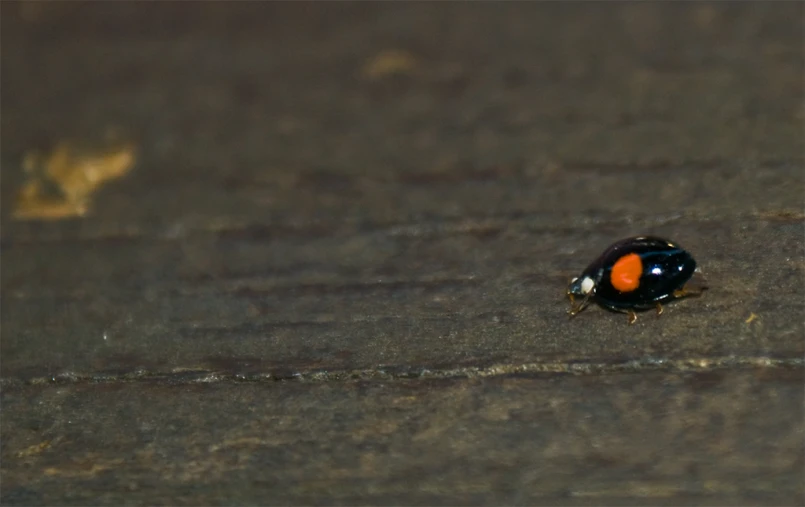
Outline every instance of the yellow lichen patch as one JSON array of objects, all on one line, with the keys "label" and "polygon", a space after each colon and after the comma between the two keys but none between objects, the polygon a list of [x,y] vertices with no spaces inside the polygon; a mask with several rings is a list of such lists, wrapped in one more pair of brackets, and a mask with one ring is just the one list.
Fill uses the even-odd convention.
[{"label": "yellow lichen patch", "polygon": [[416,68],[418,63],[416,58],[409,52],[401,50],[385,50],[367,60],[362,70],[363,76],[370,79],[379,79],[390,75],[399,74],[407,74],[411,72]]},{"label": "yellow lichen patch", "polygon": [[714,5],[708,4],[703,4],[695,7],[692,12],[693,14],[693,20],[697,27],[702,30],[711,30],[713,24],[719,19],[719,12]]},{"label": "yellow lichen patch", "polygon": [[271,443],[256,437],[244,437],[242,438],[237,438],[224,441],[218,444],[214,444],[210,445],[209,450],[211,452],[217,452],[226,449],[235,447],[242,448],[248,448],[266,446],[272,445]]},{"label": "yellow lichen patch", "polygon": [[48,467],[43,470],[44,475],[51,477],[55,476],[77,478],[90,478],[102,473],[118,467],[125,461],[119,458],[111,459],[92,459],[88,456],[84,460],[76,461],[67,466],[61,468],[53,467]]},{"label": "yellow lichen patch", "polygon": [[16,453],[16,458],[23,458],[39,454],[45,450],[51,447],[51,440],[48,440],[32,445]]},{"label": "yellow lichen patch", "polygon": [[572,491],[571,495],[577,497],[621,497],[626,496],[640,498],[664,498],[673,497],[679,495],[682,490],[679,485],[671,483],[653,482],[648,481],[644,482],[633,481],[614,486],[602,484],[600,488],[594,488]]},{"label": "yellow lichen patch", "polygon": [[92,194],[105,182],[121,177],[131,169],[135,159],[135,148],[129,143],[110,143],[102,149],[89,149],[81,148],[70,142],[63,142],[58,144],[52,152],[46,155],[34,152],[27,154],[23,161],[23,167],[27,175],[27,179],[18,193],[14,214],[16,219],[49,219],[54,220],[86,215]]}]

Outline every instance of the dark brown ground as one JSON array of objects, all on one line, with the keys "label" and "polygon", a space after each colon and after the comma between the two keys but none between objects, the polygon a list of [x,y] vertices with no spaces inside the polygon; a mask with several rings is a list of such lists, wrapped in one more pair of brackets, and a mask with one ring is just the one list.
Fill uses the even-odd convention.
[{"label": "dark brown ground", "polygon": [[[559,4],[555,3],[221,3],[2,3],[2,378],[1,503],[7,505],[398,504],[805,505],[805,380],[803,12],[802,3]],[[695,255],[713,287],[703,298],[669,305],[661,318],[646,313],[630,328],[624,316],[593,308],[568,321],[564,285],[613,240],[643,232],[673,237]],[[45,222],[13,220],[14,196],[22,183],[22,155],[66,138],[91,139],[109,126],[128,130],[140,150],[133,171],[95,193],[90,217]],[[397,73],[382,69],[392,50],[405,52]]]}]

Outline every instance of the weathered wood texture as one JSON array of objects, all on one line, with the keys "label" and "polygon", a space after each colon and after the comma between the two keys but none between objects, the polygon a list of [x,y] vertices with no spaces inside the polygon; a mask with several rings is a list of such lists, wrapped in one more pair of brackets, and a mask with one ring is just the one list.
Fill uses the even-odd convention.
[{"label": "weathered wood texture", "polygon": [[[155,383],[54,386],[32,386],[5,394],[4,407],[15,415],[13,443],[23,454],[6,456],[4,504],[116,505],[125,503],[240,504],[447,504],[451,505],[618,504],[790,505],[796,500],[803,462],[801,425],[805,412],[790,401],[802,397],[800,372],[768,371],[764,372],[709,372],[684,376],[659,373],[614,376],[417,380],[385,382],[170,385]],[[40,449],[42,434],[52,436],[48,449]]]},{"label": "weathered wood texture", "polygon": [[[802,3],[679,4],[437,3],[2,4],[2,189],[2,504],[170,503],[521,504],[547,503],[788,504],[803,502],[803,356],[805,352],[803,98]],[[713,286],[703,299],[680,302],[627,327],[625,317],[593,308],[568,322],[563,294],[565,282],[613,240],[642,232],[670,236],[694,253]],[[11,214],[25,152],[68,138],[91,139],[110,126],[130,132],[139,149],[134,171],[98,192],[87,218],[47,222],[13,220]],[[395,73],[381,66],[392,50],[403,52]]]}]

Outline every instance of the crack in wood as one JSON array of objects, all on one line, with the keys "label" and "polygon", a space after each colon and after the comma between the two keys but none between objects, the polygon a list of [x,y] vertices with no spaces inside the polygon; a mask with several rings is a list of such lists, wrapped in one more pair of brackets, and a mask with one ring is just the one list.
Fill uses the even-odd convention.
[{"label": "crack in wood", "polygon": [[686,212],[642,216],[610,210],[589,210],[577,212],[569,221],[566,214],[544,212],[534,213],[510,212],[458,217],[445,216],[401,218],[384,222],[371,222],[345,219],[335,222],[316,220],[301,222],[269,220],[265,223],[254,223],[222,218],[216,226],[170,225],[153,229],[130,225],[117,230],[97,231],[76,231],[66,234],[64,230],[44,227],[30,228],[27,235],[19,230],[13,237],[6,235],[0,238],[0,247],[5,248],[24,244],[55,243],[65,244],[91,242],[122,243],[141,241],[163,242],[181,240],[193,236],[212,234],[220,240],[239,241],[273,241],[279,238],[319,238],[343,235],[383,235],[399,238],[419,238],[435,236],[466,235],[493,238],[506,231],[519,231],[529,234],[550,232],[577,231],[579,227],[616,227],[624,224],[639,223],[652,227],[662,226],[687,220],[694,223],[745,223],[751,221],[767,223],[803,223],[805,216],[800,210],[783,209],[753,212],[742,215]]},{"label": "crack in wood", "polygon": [[424,366],[379,366],[374,368],[329,370],[324,369],[245,372],[187,368],[176,368],[164,372],[141,369],[129,372],[107,374],[67,372],[52,376],[27,378],[0,378],[0,387],[6,388],[30,385],[67,384],[115,384],[119,383],[160,382],[170,385],[209,384],[232,382],[281,382],[286,381],[311,382],[382,381],[485,378],[507,376],[534,376],[553,377],[563,375],[596,376],[658,372],[679,373],[705,373],[726,370],[738,370],[793,371],[805,374],[805,358],[800,357],[732,356],[711,357],[668,358],[654,357],[614,360],[575,360],[536,362],[518,364],[504,363],[481,366],[467,366],[452,368],[431,368]]}]

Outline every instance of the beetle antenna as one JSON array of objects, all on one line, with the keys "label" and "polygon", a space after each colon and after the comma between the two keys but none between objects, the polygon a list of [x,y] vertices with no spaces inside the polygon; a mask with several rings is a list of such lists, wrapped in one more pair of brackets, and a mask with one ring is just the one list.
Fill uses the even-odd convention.
[{"label": "beetle antenna", "polygon": [[592,295],[591,293],[584,297],[584,298],[579,304],[575,304],[574,299],[571,294],[571,302],[572,306],[568,313],[569,317],[573,317],[585,309],[588,305]]}]

